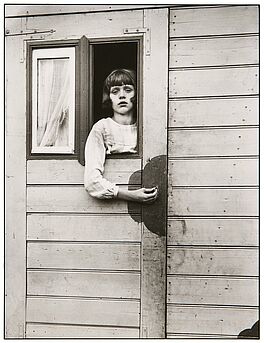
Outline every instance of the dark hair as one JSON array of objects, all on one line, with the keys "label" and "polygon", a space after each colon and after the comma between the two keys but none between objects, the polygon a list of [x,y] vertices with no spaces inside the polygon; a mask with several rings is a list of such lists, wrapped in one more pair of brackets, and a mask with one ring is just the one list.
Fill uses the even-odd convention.
[{"label": "dark hair", "polygon": [[[107,77],[104,82],[103,89],[102,103],[102,107],[104,114],[112,116],[113,115],[112,106],[112,102],[110,98],[110,91],[111,87],[116,86],[120,86],[125,84],[129,85],[133,85],[136,92],[136,76],[134,71],[133,70],[125,69],[117,69],[113,71],[107,76]],[[133,104],[133,109],[134,117],[136,117],[137,108],[136,99],[136,94],[131,100]]]}]

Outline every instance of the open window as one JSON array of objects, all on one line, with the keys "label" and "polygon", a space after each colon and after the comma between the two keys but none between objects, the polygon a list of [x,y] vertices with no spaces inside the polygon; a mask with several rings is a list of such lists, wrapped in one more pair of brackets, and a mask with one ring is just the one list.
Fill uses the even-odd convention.
[{"label": "open window", "polygon": [[141,96],[141,47],[142,43],[139,37],[124,39],[94,39],[90,40],[84,36],[79,40],[28,43],[28,84],[27,88],[28,94],[27,156],[31,159],[45,159],[50,158],[77,159],[84,166],[84,150],[87,137],[94,123],[112,114],[103,112],[102,105],[102,94],[104,79],[115,69],[123,68],[134,70],[137,76],[137,102],[138,142],[138,153],[134,156],[130,154],[114,155],[114,157],[137,157],[141,152],[141,105],[139,100]]}]

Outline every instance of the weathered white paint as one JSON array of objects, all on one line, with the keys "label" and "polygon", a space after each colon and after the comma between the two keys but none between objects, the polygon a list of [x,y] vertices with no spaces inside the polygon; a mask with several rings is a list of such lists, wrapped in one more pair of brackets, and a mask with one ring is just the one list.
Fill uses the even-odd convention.
[{"label": "weathered white paint", "polygon": [[26,150],[25,95],[26,88],[25,81],[25,66],[19,63],[19,54],[15,53],[18,47],[21,46],[21,39],[18,37],[6,39],[5,64],[6,69],[5,92],[6,140],[5,142],[7,149],[5,157],[6,167],[6,190],[5,188],[6,212],[5,241],[5,338],[23,338],[25,330],[25,322],[26,264],[26,247],[25,243],[26,233]]},{"label": "weathered white paint", "polygon": [[245,276],[258,276],[258,253],[257,249],[235,248],[225,248],[221,249],[213,248],[194,248],[172,247],[168,247],[168,274],[204,275],[222,275]]},{"label": "weathered white paint", "polygon": [[258,54],[258,36],[251,36],[247,37],[241,36],[243,37],[233,37],[213,39],[192,39],[186,40],[170,41],[170,57],[169,64],[170,68],[179,67],[184,67],[217,66],[230,65],[253,64],[257,64],[259,59]]},{"label": "weathered white paint", "polygon": [[124,298],[140,299],[140,274],[125,273],[89,272],[68,271],[58,270],[53,271],[49,270],[45,271],[29,270],[27,274],[27,295],[68,296],[97,297]]},{"label": "weathered white paint", "polygon": [[140,246],[136,244],[99,244],[71,243],[49,243],[31,242],[28,243],[27,256],[27,264],[28,268],[55,268],[78,269],[91,269],[114,270],[130,270],[139,271],[140,267],[139,262]]},{"label": "weathered white paint", "polygon": [[199,215],[206,216],[258,216],[258,197],[259,193],[257,189],[235,189],[231,188],[217,189],[174,189],[169,193],[168,204],[168,214],[172,216],[175,215],[180,216],[189,215],[195,216]]},{"label": "weathered white paint", "polygon": [[205,35],[239,34],[244,33],[258,33],[258,5],[255,6],[238,6],[216,7],[206,8],[200,7],[188,9],[180,9],[175,8],[170,11],[170,37],[198,36]]},{"label": "weathered white paint", "polygon": [[141,5],[135,4],[131,5],[127,4],[121,5],[123,4],[117,5],[104,5],[106,4],[97,5],[93,4],[89,5],[70,5],[47,5],[49,4],[43,5],[22,5],[18,4],[14,5],[9,5],[9,3],[6,7],[6,14],[5,12],[6,17],[13,16],[25,16],[40,15],[61,14],[87,12],[91,12],[95,11],[99,12],[108,11],[112,11],[138,9],[142,9],[152,7],[167,7],[167,5],[146,5],[148,4]]},{"label": "weathered white paint", "polygon": [[168,305],[168,323],[167,327],[168,333],[186,333],[205,334],[222,335],[233,335],[237,336],[242,330],[251,328],[258,319],[258,310],[254,308],[244,308],[228,307],[224,308],[218,307],[201,307],[197,306],[193,307]]},{"label": "weathered white paint", "polygon": [[[94,213],[128,213],[128,207],[127,202],[115,199],[104,201],[91,197],[83,186],[29,186],[27,189],[27,212],[71,212]],[[134,206],[134,213],[140,213],[140,209],[139,205],[134,204],[131,208]]]},{"label": "weathered white paint", "polygon": [[103,300],[63,298],[52,298],[42,297],[34,298],[28,297],[27,302],[27,320],[28,322],[32,321],[38,323],[78,324],[91,325],[123,326],[138,327],[139,325],[139,301],[107,300]]},{"label": "weathered white paint", "polygon": [[29,338],[86,338],[124,338],[139,338],[139,329],[135,328],[110,327],[96,326],[95,327],[72,325],[50,324],[38,324],[28,323],[26,326],[26,337]]},{"label": "weathered white paint", "polygon": [[167,299],[168,303],[181,304],[197,304],[212,305],[216,304],[221,305],[258,306],[258,288],[259,286],[257,278],[243,278],[199,277],[168,276],[168,297]]},{"label": "weathered white paint", "polygon": [[167,245],[197,245],[220,246],[258,246],[258,219],[249,219],[243,218],[244,219],[217,218],[219,219],[211,218],[203,219],[199,218],[193,219],[182,218],[182,219],[169,218],[168,223],[168,228]]},{"label": "weathered white paint", "polygon": [[[144,57],[143,66],[144,66],[143,73],[143,168],[151,158],[161,155],[167,155],[167,86],[168,82],[167,78],[168,64],[168,9],[162,10],[149,10],[146,15],[145,22],[146,26],[151,28],[150,38],[151,46],[151,54]],[[141,269],[141,313],[140,338],[165,338],[166,316],[166,237],[160,237],[149,229],[143,223],[142,240]],[[166,204],[164,204],[164,213],[166,213]],[[147,208],[143,209],[143,211],[147,211]]]},{"label": "weathered white paint", "polygon": [[[27,184],[84,184],[84,167],[76,160],[27,160]],[[131,174],[141,170],[141,159],[120,159],[106,159],[104,177],[110,181],[119,184],[128,184]],[[133,184],[141,184],[141,177],[140,173],[137,173],[138,177],[133,180]]]},{"label": "weathered white paint", "polygon": [[27,239],[30,240],[81,241],[130,241],[141,242],[141,231],[140,216],[137,216],[137,221],[135,221],[128,215],[95,215],[71,215],[67,214],[63,215],[35,214],[29,214],[27,217]]},{"label": "weathered white paint", "polygon": [[258,186],[258,159],[213,159],[209,160],[203,159],[198,160],[173,160],[169,161],[169,181],[172,186],[246,186]]},{"label": "weathered white paint", "polygon": [[193,130],[179,130],[169,131],[169,144],[168,148],[170,157],[182,157],[205,156],[233,156],[256,155],[258,154],[258,134],[259,130],[255,128],[245,128],[241,129],[215,129],[205,130],[201,129]]},{"label": "weathered white paint", "polygon": [[36,27],[38,31],[56,30],[52,33],[49,33],[44,36],[49,40],[80,38],[84,35],[88,38],[119,37],[123,36],[125,28],[137,28],[143,26],[143,10],[132,11],[134,10],[129,10],[124,12],[125,20],[120,20],[120,12],[90,13],[73,14],[53,16],[35,16],[24,18],[6,18],[6,27],[10,32],[10,34],[20,33],[20,31],[27,31],[31,28],[31,33]]},{"label": "weathered white paint", "polygon": [[257,125],[259,121],[259,100],[256,96],[252,98],[248,97],[241,97],[239,98],[231,98],[205,99],[183,100],[179,101],[173,100],[169,101],[169,127],[193,127],[198,126],[202,127],[207,126],[215,126],[219,127],[237,125],[241,126],[250,125]]},{"label": "weathered white paint", "polygon": [[258,86],[258,80],[259,76],[258,71],[258,67],[243,67],[229,68],[204,69],[197,69],[192,70],[188,69],[184,70],[171,70],[169,73],[169,97],[191,97],[214,96],[247,95],[251,95],[258,94],[259,91]]}]

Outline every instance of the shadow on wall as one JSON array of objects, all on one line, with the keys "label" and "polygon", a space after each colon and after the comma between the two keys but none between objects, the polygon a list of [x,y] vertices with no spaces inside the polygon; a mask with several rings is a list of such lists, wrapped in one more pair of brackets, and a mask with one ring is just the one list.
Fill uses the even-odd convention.
[{"label": "shadow on wall", "polygon": [[[141,220],[134,213],[134,206],[133,202],[128,202],[128,212],[133,220],[137,222],[144,222],[145,226],[153,233],[161,237],[164,237],[166,232],[166,212],[167,190],[167,159],[166,155],[160,155],[153,158],[147,163],[142,172],[142,183],[142,187],[151,188],[157,186],[158,188],[158,197],[153,204],[142,205],[142,216]],[[142,171],[138,170],[130,176],[128,189],[134,189],[133,187],[134,181],[138,178],[138,174]]]},{"label": "shadow on wall", "polygon": [[249,330],[249,328],[244,330],[240,332],[237,338],[240,339],[259,339],[259,321],[257,321]]}]

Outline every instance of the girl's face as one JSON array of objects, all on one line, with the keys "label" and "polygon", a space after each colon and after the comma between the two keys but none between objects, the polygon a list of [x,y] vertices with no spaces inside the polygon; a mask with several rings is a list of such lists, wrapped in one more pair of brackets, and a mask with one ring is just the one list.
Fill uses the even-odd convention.
[{"label": "girl's face", "polygon": [[110,95],[109,95],[112,102],[112,108],[115,114],[116,113],[121,114],[121,115],[128,114],[132,111],[133,107],[133,104],[131,100],[135,95],[135,90],[133,85],[122,85],[120,86],[112,86],[110,89]]}]

